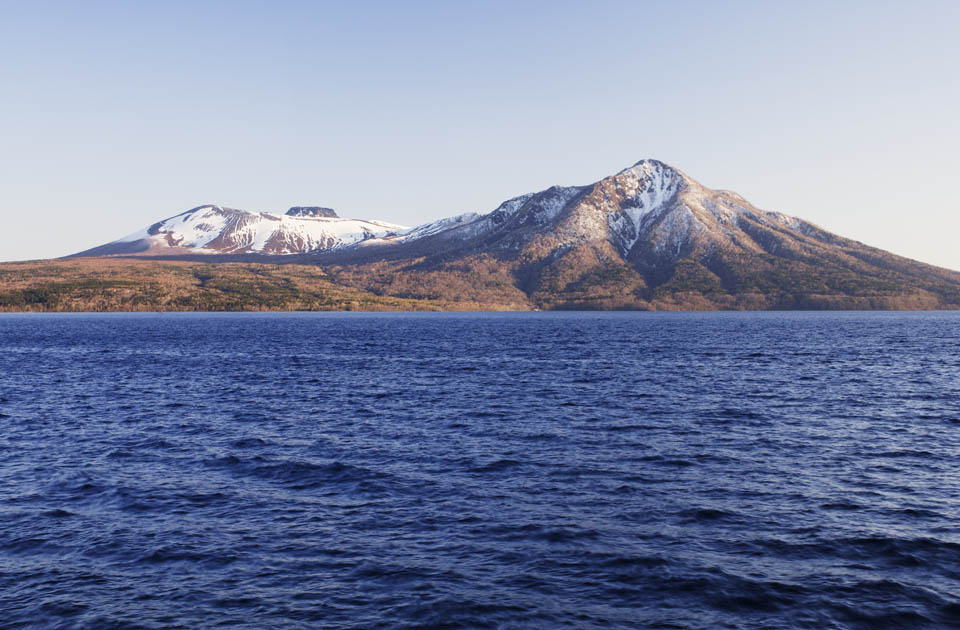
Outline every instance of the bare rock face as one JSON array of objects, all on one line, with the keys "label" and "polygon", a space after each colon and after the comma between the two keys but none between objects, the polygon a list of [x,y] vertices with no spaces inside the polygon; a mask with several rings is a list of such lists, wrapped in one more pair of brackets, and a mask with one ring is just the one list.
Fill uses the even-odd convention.
[{"label": "bare rock face", "polygon": [[286,216],[320,218],[339,218],[336,212],[331,208],[315,206],[295,206],[286,211]]}]

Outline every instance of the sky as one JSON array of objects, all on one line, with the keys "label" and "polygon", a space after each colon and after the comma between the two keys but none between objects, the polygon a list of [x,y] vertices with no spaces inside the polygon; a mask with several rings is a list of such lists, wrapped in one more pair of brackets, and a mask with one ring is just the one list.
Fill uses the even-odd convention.
[{"label": "sky", "polygon": [[381,2],[262,1],[64,2],[0,0],[0,261],[59,257],[116,239],[197,205],[212,203],[255,211],[281,212],[294,205],[325,205],[351,218],[374,218],[410,226],[466,211],[488,212],[508,198],[551,186],[589,184],[647,157],[665,161],[709,187],[734,190],[759,207],[799,216],[831,231],[918,260],[960,270],[960,202],[955,192],[960,171],[960,1],[647,2],[643,1]]}]

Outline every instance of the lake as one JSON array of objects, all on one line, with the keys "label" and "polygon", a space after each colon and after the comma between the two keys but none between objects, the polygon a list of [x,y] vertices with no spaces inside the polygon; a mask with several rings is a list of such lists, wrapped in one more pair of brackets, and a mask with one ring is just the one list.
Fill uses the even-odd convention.
[{"label": "lake", "polygon": [[960,313],[785,313],[171,314],[0,315],[0,628],[747,628],[954,628],[960,626]]}]

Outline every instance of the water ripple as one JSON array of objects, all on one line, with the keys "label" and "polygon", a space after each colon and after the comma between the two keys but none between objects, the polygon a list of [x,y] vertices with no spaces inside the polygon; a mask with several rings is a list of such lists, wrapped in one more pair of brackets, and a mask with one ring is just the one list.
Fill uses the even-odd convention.
[{"label": "water ripple", "polygon": [[0,330],[0,627],[6,628],[678,628],[830,628],[846,630],[960,627],[960,315],[949,313],[540,313],[532,314],[273,314],[1,316]]}]

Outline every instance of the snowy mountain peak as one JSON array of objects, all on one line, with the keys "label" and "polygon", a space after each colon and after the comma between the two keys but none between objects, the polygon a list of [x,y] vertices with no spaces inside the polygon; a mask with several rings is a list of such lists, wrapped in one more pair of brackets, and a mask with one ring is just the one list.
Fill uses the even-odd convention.
[{"label": "snowy mountain peak", "polygon": [[[197,206],[186,211],[180,214],[188,214],[204,210],[210,210],[221,211],[225,208],[217,204],[202,204],[204,205]],[[234,210],[230,208],[226,208],[228,210]]]},{"label": "snowy mountain peak", "polygon": [[650,158],[645,158],[638,161],[626,170],[634,169],[638,168],[652,171],[653,170],[667,170],[676,172],[677,170],[662,161]]},{"label": "snowy mountain peak", "polygon": [[282,214],[248,211],[207,204],[190,209],[116,241],[85,251],[81,255],[149,254],[156,255],[194,253],[205,254],[290,254],[338,248],[368,239],[387,236],[406,231],[407,227],[380,221],[371,221],[339,218],[332,209],[320,207],[295,207]]},{"label": "snowy mountain peak", "polygon": [[375,256],[380,247],[402,248],[394,256],[410,248],[423,256],[460,251],[497,251],[506,253],[560,251],[586,243],[607,242],[623,259],[673,261],[694,253],[729,248],[763,251],[783,240],[772,236],[756,236],[754,226],[774,226],[804,237],[821,233],[820,229],[793,218],[758,210],[738,195],[725,191],[708,189],[672,166],[655,159],[643,159],[614,174],[586,186],[557,186],[511,198],[485,214],[468,213],[435,221],[410,229],[390,223],[339,218],[334,210],[320,206],[293,206],[283,214],[244,211],[213,204],[198,206],[127,237],[83,253],[89,255],[148,253],[156,255],[194,253],[227,254],[291,254],[362,246],[366,256]]},{"label": "snowy mountain peak", "polygon": [[771,236],[757,236],[756,225],[784,228],[799,236],[809,236],[820,232],[817,228],[794,218],[758,210],[738,195],[705,187],[674,167],[655,159],[644,159],[612,175],[586,186],[556,186],[512,198],[485,214],[468,214],[427,224],[401,234],[368,241],[371,246],[401,246],[422,255],[440,254],[449,256],[456,252],[496,251],[501,255],[541,256],[543,252],[562,252],[585,243],[607,243],[625,260],[636,261],[647,260],[649,265],[669,264],[689,255],[705,255],[720,249],[765,251],[781,240]]},{"label": "snowy mountain peak", "polygon": [[610,178],[603,180],[597,184],[604,192],[608,201],[607,220],[611,232],[610,239],[625,252],[633,248],[642,235],[645,225],[650,218],[657,215],[664,206],[672,202],[687,182],[686,178],[677,170],[659,161],[646,159],[640,161]]},{"label": "snowy mountain peak", "polygon": [[958,305],[960,274],[906,260],[830,233],[797,218],[758,209],[735,192],[708,188],[667,163],[648,158],[584,186],[557,186],[513,197],[485,213],[469,212],[409,229],[383,222],[341,219],[331,210],[318,206],[295,206],[282,214],[246,212],[217,205],[200,205],[120,240],[82,253],[87,256],[130,254],[305,254],[275,262],[322,265],[328,276],[349,287],[402,298],[454,300],[464,304],[552,308],[858,308],[936,308]]}]

